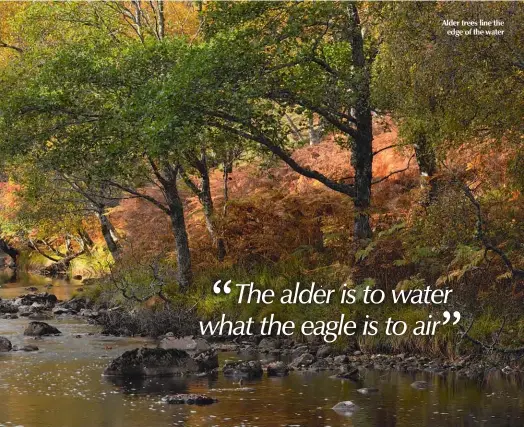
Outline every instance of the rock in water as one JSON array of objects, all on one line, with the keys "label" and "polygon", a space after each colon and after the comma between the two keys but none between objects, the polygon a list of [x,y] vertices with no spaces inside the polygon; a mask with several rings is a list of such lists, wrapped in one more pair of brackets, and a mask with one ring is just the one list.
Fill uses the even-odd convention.
[{"label": "rock in water", "polygon": [[218,400],[209,396],[205,395],[195,394],[175,394],[177,395],[172,395],[164,397],[165,398],[161,399],[170,404],[171,404],[208,405],[213,403],[218,402]]},{"label": "rock in water", "polygon": [[219,367],[218,356],[216,350],[213,349],[196,354],[189,354],[198,364],[201,372],[208,372],[213,370]]},{"label": "rock in water", "polygon": [[209,344],[205,339],[201,338],[193,338],[192,336],[188,336],[181,338],[176,338],[171,336],[167,336],[159,343],[159,348],[166,349],[173,349],[186,351],[190,354],[199,354],[211,350],[211,346]]},{"label": "rock in water", "polygon": [[56,296],[52,294],[46,293],[42,293],[38,294],[30,294],[22,295],[17,299],[21,305],[31,305],[35,303],[40,304],[48,308],[53,308],[58,301]]},{"label": "rock in water", "polygon": [[366,395],[377,393],[378,393],[379,390],[376,388],[362,388],[357,390],[357,392],[361,394]]},{"label": "rock in water", "polygon": [[290,366],[294,368],[302,368],[310,366],[315,360],[315,358],[312,354],[308,353],[303,353],[303,354],[294,359],[291,363]]},{"label": "rock in water", "polygon": [[287,365],[283,362],[281,361],[276,361],[278,362],[273,362],[268,365],[267,368],[267,373],[268,377],[281,376],[279,377],[287,376],[289,373],[289,369]]},{"label": "rock in water", "polygon": [[359,369],[348,365],[341,365],[339,369],[339,373],[333,376],[333,378],[340,379],[345,379],[357,382],[361,381]]},{"label": "rock in water", "polygon": [[34,321],[30,322],[24,332],[24,335],[29,336],[42,336],[59,335],[62,333],[58,329],[44,322]]},{"label": "rock in water", "polygon": [[14,306],[14,305],[7,301],[0,301],[0,313],[2,313],[13,314],[18,312],[18,307]]},{"label": "rock in water", "polygon": [[325,358],[333,354],[333,348],[329,345],[322,345],[317,351],[316,355],[317,359]]},{"label": "rock in water", "polygon": [[335,405],[332,409],[336,412],[341,415],[348,416],[352,416],[359,408],[357,405],[350,401],[343,401]]},{"label": "rock in water", "polygon": [[411,387],[416,389],[419,390],[426,390],[429,386],[429,384],[425,381],[416,381],[411,384]]},{"label": "rock in water", "polygon": [[250,379],[262,377],[263,373],[262,366],[259,361],[229,361],[229,360],[224,363],[223,372],[224,376],[228,376],[244,378]]},{"label": "rock in water", "polygon": [[113,360],[103,373],[108,376],[133,377],[172,376],[179,376],[197,373],[204,371],[198,362],[194,359],[185,351],[173,349],[147,348],[138,348],[133,350],[125,352],[119,357]]},{"label": "rock in water", "polygon": [[259,347],[259,351],[263,353],[269,353],[281,347],[281,342],[275,338],[267,337],[261,340],[258,346]]},{"label": "rock in water", "polygon": [[0,336],[0,352],[8,352],[12,350],[12,345],[10,341],[7,338]]}]

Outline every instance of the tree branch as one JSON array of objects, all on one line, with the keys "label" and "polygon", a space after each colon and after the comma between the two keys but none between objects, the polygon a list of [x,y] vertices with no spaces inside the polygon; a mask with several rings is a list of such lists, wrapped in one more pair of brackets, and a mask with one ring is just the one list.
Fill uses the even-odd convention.
[{"label": "tree branch", "polygon": [[7,43],[2,40],[0,40],[0,48],[5,48],[17,51],[19,53],[23,53],[24,51],[23,49],[17,46],[12,45]]},{"label": "tree branch", "polygon": [[480,204],[477,200],[468,186],[457,178],[456,177],[456,182],[461,186],[466,196],[475,208],[477,218],[476,227],[476,237],[483,245],[488,250],[494,252],[500,257],[510,272],[513,279],[524,277],[524,270],[520,269],[514,267],[511,261],[503,251],[491,243],[484,233],[484,223]]},{"label": "tree branch", "polygon": [[104,181],[109,185],[119,189],[123,191],[148,201],[164,212],[164,213],[169,214],[170,212],[168,208],[160,202],[153,197],[146,194],[140,192],[130,187],[125,186],[113,181]]},{"label": "tree branch", "polygon": [[[300,165],[286,152],[280,147],[272,143],[264,134],[260,133],[255,129],[251,129],[257,133],[251,133],[217,122],[211,123],[211,125],[235,134],[242,137],[259,143],[281,159],[296,172],[308,178],[315,179],[333,190],[354,197],[354,186],[349,184],[338,182],[331,179],[319,172]],[[221,113],[218,116],[223,118],[227,116],[231,121],[231,116]],[[253,128],[252,126],[248,125],[249,127]]]},{"label": "tree branch", "polygon": [[373,185],[377,184],[384,181],[388,179],[392,176],[406,171],[410,168],[410,164],[412,160],[415,156],[415,154],[413,154],[409,159],[406,167],[405,168],[394,171],[383,177],[373,181],[372,184]]}]

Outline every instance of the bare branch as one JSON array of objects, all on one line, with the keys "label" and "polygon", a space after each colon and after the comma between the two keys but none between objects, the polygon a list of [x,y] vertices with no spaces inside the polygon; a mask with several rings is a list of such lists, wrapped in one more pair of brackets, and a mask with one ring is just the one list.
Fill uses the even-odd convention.
[{"label": "bare branch", "polygon": [[406,171],[410,168],[410,164],[412,160],[415,156],[415,154],[413,154],[409,159],[406,167],[402,169],[396,170],[383,177],[373,181],[372,184],[373,185],[377,184],[384,181],[388,179],[392,176]]},{"label": "bare branch", "polygon": [[7,43],[2,40],[0,40],[0,48],[5,48],[17,51],[19,53],[23,53],[24,51],[23,49],[17,46],[13,45]]},{"label": "bare branch", "polygon": [[403,145],[401,144],[392,144],[387,146],[386,146],[373,152],[372,155],[375,156],[382,152],[390,149],[393,148],[398,147]]},{"label": "bare branch", "polygon": [[104,181],[109,185],[119,189],[123,191],[148,201],[167,214],[170,212],[168,208],[160,202],[153,197],[146,194],[140,192],[133,188],[122,185],[116,182],[110,181]]}]

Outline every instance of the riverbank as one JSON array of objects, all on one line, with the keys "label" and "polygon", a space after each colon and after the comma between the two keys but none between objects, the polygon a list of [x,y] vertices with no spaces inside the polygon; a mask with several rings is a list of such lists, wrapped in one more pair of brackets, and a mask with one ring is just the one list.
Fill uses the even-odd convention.
[{"label": "riverbank", "polygon": [[[502,357],[494,353],[467,353],[453,359],[443,357],[437,358],[415,353],[378,354],[362,351],[356,341],[345,348],[324,344],[320,341],[307,342],[290,338],[284,339],[257,335],[248,337],[238,337],[233,340],[223,337],[205,337],[199,338],[209,349],[219,353],[233,353],[244,359],[259,360],[265,372],[272,361],[280,361],[279,374],[292,371],[317,372],[331,372],[334,378],[358,382],[361,370],[394,371],[409,373],[418,372],[426,372],[441,375],[454,372],[459,376],[475,379],[481,379],[498,372],[504,375],[523,375],[523,363],[517,358]],[[13,299],[0,299],[0,319],[11,321],[18,319],[27,319],[27,323],[38,321],[52,323],[71,320],[95,325],[100,335],[137,336],[131,332],[132,326],[127,319],[133,315],[118,307],[110,308],[96,304],[88,298],[79,296],[65,301],[59,301],[54,294],[33,292],[21,295]],[[174,332],[156,338],[141,336],[165,348],[184,348],[165,344],[173,340]],[[167,319],[175,314],[157,312],[158,319]],[[120,326],[113,334],[115,325]]]}]

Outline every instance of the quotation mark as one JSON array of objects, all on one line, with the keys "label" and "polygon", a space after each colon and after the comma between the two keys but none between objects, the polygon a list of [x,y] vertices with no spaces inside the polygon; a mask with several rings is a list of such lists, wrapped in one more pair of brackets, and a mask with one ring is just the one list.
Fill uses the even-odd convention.
[{"label": "quotation mark", "polygon": [[[213,291],[215,294],[219,294],[221,293],[221,289],[220,285],[222,281],[221,280],[217,280],[213,286]],[[231,293],[231,289],[230,286],[231,280],[228,280],[223,286],[223,290],[225,294],[227,294]]]},{"label": "quotation mark", "polygon": [[[446,325],[451,319],[451,313],[448,311],[444,311],[443,314],[445,320],[444,321],[442,324],[442,325]],[[453,325],[455,325],[460,321],[461,317],[460,313],[458,311],[454,311],[453,314],[453,318],[455,319],[453,323]]]}]

